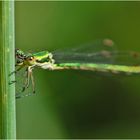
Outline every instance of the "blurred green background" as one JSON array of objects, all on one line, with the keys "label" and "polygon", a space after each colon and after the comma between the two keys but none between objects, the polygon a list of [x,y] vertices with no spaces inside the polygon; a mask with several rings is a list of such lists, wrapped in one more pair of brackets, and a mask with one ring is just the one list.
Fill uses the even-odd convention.
[{"label": "blurred green background", "polygon": [[[140,76],[112,76],[96,75],[96,72],[91,75],[85,73],[87,72],[73,71],[54,72],[40,69],[35,69],[34,71],[36,86],[36,96],[33,96],[17,100],[17,138],[140,138]],[[16,31],[16,47],[28,52],[33,52],[45,50],[53,51],[57,49],[75,46],[101,38],[110,38],[114,40],[118,46],[118,50],[129,50],[140,51],[140,2],[76,2],[72,1],[66,2],[51,2],[48,1],[44,2],[15,2],[16,6],[15,12],[16,19],[15,23]]]}]

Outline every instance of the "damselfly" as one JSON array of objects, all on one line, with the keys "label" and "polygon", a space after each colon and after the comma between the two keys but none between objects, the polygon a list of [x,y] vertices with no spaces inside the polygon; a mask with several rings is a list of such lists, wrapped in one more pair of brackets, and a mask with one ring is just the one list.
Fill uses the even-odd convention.
[{"label": "damselfly", "polygon": [[109,39],[105,39],[101,40],[98,40],[94,42],[79,46],[79,47],[74,48],[70,49],[66,49],[63,51],[57,51],[51,52],[45,51],[34,53],[29,53],[25,54],[24,52],[17,48],[15,52],[16,56],[16,67],[17,67],[16,71],[15,71],[10,74],[17,73],[23,69],[27,69],[24,71],[25,79],[22,77],[24,80],[23,86],[21,90],[17,95],[17,99],[18,98],[30,95],[31,94],[21,94],[23,93],[28,89],[30,85],[30,80],[32,84],[32,94],[36,93],[35,92],[35,88],[33,74],[33,69],[39,67],[37,68],[41,68],[53,71],[54,70],[66,70],[70,69],[77,70],[94,71],[101,72],[106,72],[114,74],[124,73],[125,74],[129,74],[133,73],[136,74],[140,73],[140,57],[139,59],[140,54],[139,53],[131,52],[118,52],[115,45],[113,41]]}]

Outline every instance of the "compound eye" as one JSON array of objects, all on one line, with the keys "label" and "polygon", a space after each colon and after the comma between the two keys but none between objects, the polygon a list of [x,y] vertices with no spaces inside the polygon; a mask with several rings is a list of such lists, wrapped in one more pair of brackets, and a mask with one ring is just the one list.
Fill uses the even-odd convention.
[{"label": "compound eye", "polygon": [[30,57],[29,60],[31,61],[35,58],[32,57]]}]

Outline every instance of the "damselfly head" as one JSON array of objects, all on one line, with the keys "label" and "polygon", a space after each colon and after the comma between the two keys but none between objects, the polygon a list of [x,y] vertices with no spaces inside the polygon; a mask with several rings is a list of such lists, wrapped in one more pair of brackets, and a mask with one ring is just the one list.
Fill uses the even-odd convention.
[{"label": "damselfly head", "polygon": [[26,57],[26,56],[23,51],[19,49],[15,49],[15,54],[16,62],[16,66],[22,65],[25,57]]},{"label": "damselfly head", "polygon": [[23,55],[22,51],[21,53],[19,49],[15,49],[15,53],[16,63],[16,67],[18,65],[22,65],[23,59]]},{"label": "damselfly head", "polygon": [[16,57],[22,59],[24,59],[26,56],[22,50],[18,49],[16,49],[15,52]]}]

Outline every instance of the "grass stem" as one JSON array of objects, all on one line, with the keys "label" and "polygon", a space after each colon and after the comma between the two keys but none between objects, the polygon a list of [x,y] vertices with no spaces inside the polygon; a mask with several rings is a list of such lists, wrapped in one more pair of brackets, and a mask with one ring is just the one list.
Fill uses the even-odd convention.
[{"label": "grass stem", "polygon": [[0,126],[0,138],[3,139],[15,139],[16,137],[16,126],[15,99],[15,84],[9,85],[9,82],[15,79],[15,76],[13,75],[9,77],[9,75],[13,70],[14,72],[15,66],[14,68],[15,62],[14,54],[15,48],[14,49],[15,45],[14,24],[14,1],[9,0],[7,1],[2,1],[0,2],[1,10],[0,16],[1,20],[0,27],[0,51],[0,109],[0,117],[1,121]]}]

